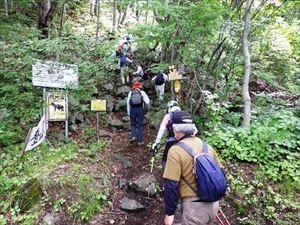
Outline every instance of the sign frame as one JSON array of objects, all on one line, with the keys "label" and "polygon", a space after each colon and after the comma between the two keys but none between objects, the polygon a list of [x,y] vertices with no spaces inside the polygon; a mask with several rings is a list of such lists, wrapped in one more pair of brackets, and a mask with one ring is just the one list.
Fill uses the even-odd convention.
[{"label": "sign frame", "polygon": [[47,94],[48,120],[49,121],[64,121],[68,120],[68,106],[67,95],[62,93],[48,92]]}]

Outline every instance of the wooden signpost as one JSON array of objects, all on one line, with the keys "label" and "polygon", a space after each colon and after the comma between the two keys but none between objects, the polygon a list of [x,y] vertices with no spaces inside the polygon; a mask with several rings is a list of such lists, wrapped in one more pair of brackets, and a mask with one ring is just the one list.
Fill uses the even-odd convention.
[{"label": "wooden signpost", "polygon": [[99,128],[99,112],[106,112],[106,100],[103,100],[98,99],[94,100],[91,100],[91,111],[96,111],[97,113],[96,112],[97,122],[97,139],[99,142],[99,131],[100,133]]},{"label": "wooden signpost", "polygon": [[179,94],[181,87],[181,82],[180,82],[182,79],[182,74],[180,74],[177,68],[177,65],[170,65],[169,68],[169,80],[171,84],[171,94],[172,99],[175,99],[175,94],[176,96],[176,100],[178,100],[177,97],[178,99],[177,95]]}]

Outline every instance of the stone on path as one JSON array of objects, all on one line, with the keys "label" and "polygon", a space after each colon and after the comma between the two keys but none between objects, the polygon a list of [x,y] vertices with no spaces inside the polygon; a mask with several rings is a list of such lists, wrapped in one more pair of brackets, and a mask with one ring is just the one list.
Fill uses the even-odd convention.
[{"label": "stone on path", "polygon": [[144,206],[137,201],[133,199],[129,199],[126,197],[125,197],[121,200],[120,207],[121,209],[125,211],[132,212],[138,212],[146,209],[145,206]]},{"label": "stone on path", "polygon": [[156,178],[153,174],[145,174],[143,175],[137,179],[129,183],[129,187],[134,190],[144,193],[150,196],[153,196],[158,193],[158,191],[156,187],[158,186]]},{"label": "stone on path", "polygon": [[115,160],[120,161],[128,168],[132,167],[132,162],[130,158],[119,153],[115,154],[113,156],[114,161]]}]

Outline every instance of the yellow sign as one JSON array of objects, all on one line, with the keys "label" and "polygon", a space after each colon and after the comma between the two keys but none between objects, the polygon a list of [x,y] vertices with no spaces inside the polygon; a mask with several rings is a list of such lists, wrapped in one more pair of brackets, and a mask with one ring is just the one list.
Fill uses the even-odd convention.
[{"label": "yellow sign", "polygon": [[180,82],[180,80],[175,80],[174,83],[174,89],[175,93],[179,93],[181,85]]},{"label": "yellow sign", "polygon": [[106,111],[106,100],[102,100],[96,99],[98,100],[91,100],[91,110],[94,111]]},{"label": "yellow sign", "polygon": [[178,80],[182,79],[182,75],[180,74],[179,73],[177,69],[177,66],[175,65],[170,65],[169,68],[169,78],[170,82],[172,80]]},{"label": "yellow sign", "polygon": [[47,96],[48,102],[48,111],[49,121],[64,121],[67,119],[66,114],[66,97],[64,94],[58,93],[48,93],[48,98]]}]

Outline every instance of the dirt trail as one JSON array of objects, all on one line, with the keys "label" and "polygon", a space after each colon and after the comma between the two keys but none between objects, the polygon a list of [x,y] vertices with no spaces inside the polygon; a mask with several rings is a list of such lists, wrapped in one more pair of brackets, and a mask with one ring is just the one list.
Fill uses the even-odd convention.
[{"label": "dirt trail", "polygon": [[[129,189],[125,190],[120,189],[119,184],[119,179],[124,178],[128,181],[135,179],[146,173],[150,173],[150,161],[151,157],[150,150],[146,145],[155,139],[156,131],[152,129],[146,124],[144,128],[144,146],[139,147],[135,144],[129,143],[129,131],[119,131],[115,132],[106,151],[110,151],[111,155],[119,153],[128,157],[132,162],[132,167],[128,168],[122,163],[118,161],[112,161],[112,171],[115,175],[113,186],[112,200],[113,206],[104,210],[103,212],[95,216],[93,220],[88,224],[99,224],[106,225],[111,224],[122,225],[120,224],[129,225],[160,225],[163,221],[165,209],[164,210],[163,194],[161,193],[151,198],[142,194],[133,192]],[[134,213],[128,213],[119,209],[120,200],[124,197],[127,197],[138,201],[146,207],[145,211]],[[162,173],[159,161],[155,160],[154,173],[159,183],[160,188],[162,188]]]}]

